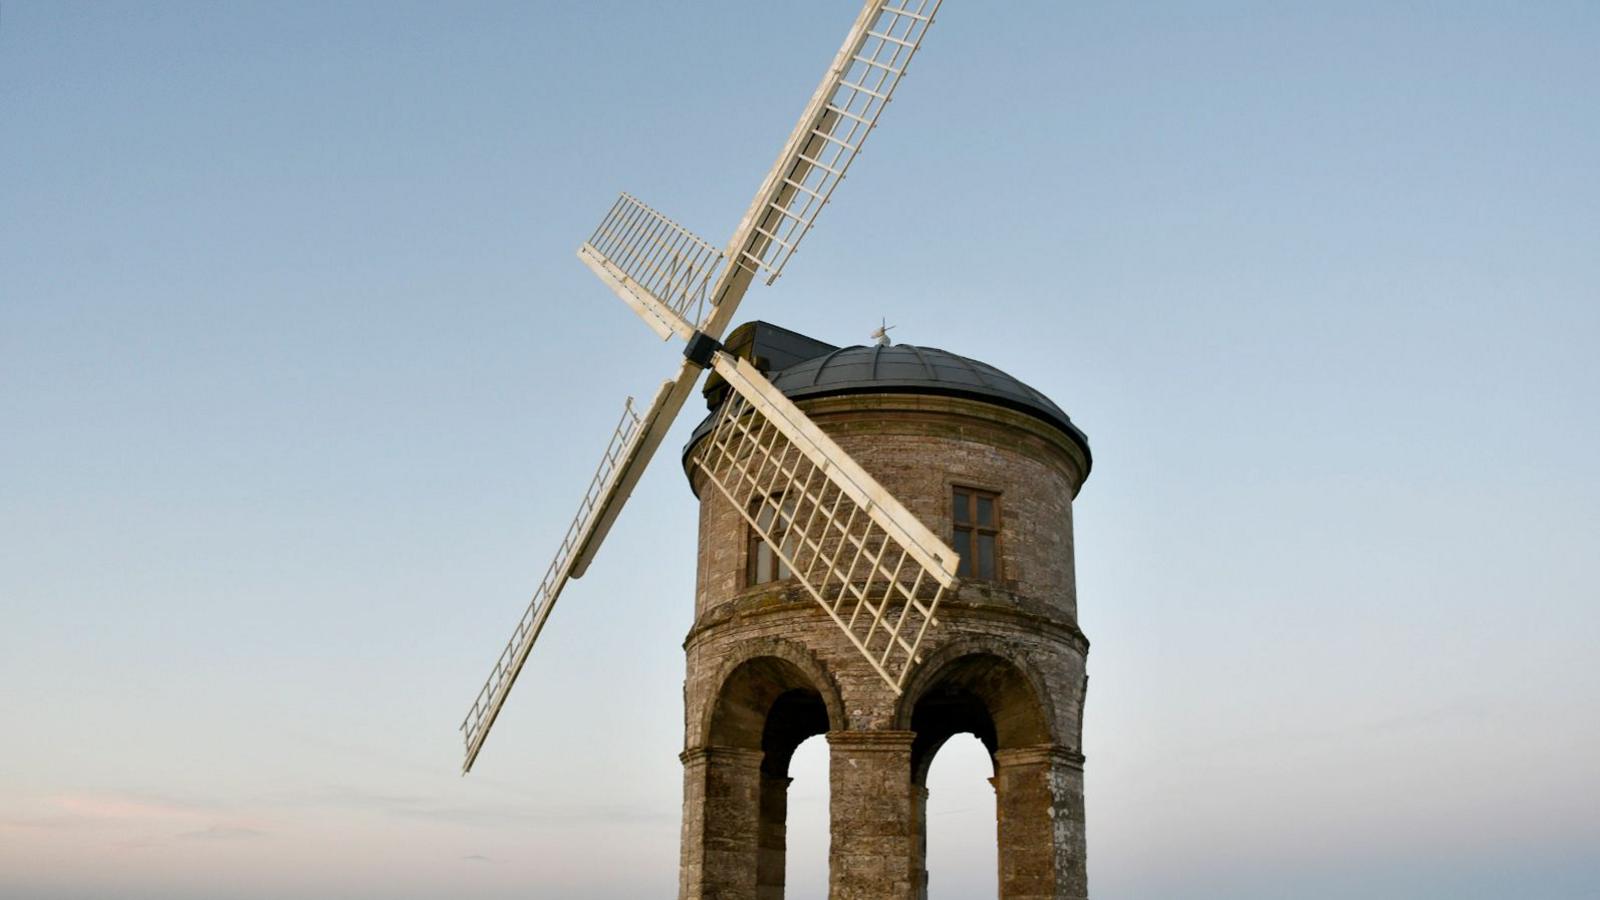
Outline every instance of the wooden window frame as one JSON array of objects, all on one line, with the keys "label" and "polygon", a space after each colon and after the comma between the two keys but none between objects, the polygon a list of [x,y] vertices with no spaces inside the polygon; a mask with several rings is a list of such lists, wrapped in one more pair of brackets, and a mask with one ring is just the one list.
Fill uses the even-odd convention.
[{"label": "wooden window frame", "polygon": [[[760,579],[760,550],[767,542],[752,524],[745,523],[746,539],[745,588],[756,588],[793,579],[794,575],[778,554],[775,548],[771,548],[773,577],[765,580]],[[776,516],[784,516],[784,503],[780,494],[756,498],[751,504],[751,515],[759,521],[763,507],[772,508],[769,504],[775,496],[779,503],[773,511]],[[783,527],[777,531],[780,544],[787,535],[791,523],[785,515],[783,519]],[[793,510],[789,510],[787,514],[792,515]]]},{"label": "wooden window frame", "polygon": [[[1003,516],[1002,491],[957,483],[949,483],[951,533],[952,543],[958,550],[961,545],[958,535],[964,531],[970,535],[967,544],[969,552],[962,555],[958,573],[959,577],[969,580],[999,583],[1003,581]],[[979,573],[979,539],[983,534],[993,538],[993,571],[986,577]],[[978,502],[979,498],[987,498],[993,505],[992,523],[985,525],[978,521]],[[960,503],[965,495],[965,522],[961,517]]]}]

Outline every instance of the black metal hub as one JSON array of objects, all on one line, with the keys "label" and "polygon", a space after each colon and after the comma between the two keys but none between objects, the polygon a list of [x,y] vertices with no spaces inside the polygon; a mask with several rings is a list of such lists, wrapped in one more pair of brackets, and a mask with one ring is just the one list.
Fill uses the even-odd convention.
[{"label": "black metal hub", "polygon": [[713,354],[717,351],[722,349],[722,344],[718,341],[702,331],[696,330],[684,349],[684,355],[690,362],[703,369],[708,368],[711,364]]}]

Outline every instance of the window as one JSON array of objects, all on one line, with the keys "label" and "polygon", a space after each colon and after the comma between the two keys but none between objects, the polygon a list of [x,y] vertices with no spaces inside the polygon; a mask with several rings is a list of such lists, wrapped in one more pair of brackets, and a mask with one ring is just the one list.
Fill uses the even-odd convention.
[{"label": "window", "polygon": [[761,533],[766,532],[792,556],[792,548],[786,539],[789,525],[794,513],[795,501],[778,495],[758,499],[752,512],[758,525],[749,531],[747,554],[747,584],[754,586],[791,577],[790,570]]},{"label": "window", "polygon": [[988,580],[999,580],[999,557],[1000,497],[998,493],[957,486],[953,488],[952,516],[954,549],[960,556],[958,576]]}]

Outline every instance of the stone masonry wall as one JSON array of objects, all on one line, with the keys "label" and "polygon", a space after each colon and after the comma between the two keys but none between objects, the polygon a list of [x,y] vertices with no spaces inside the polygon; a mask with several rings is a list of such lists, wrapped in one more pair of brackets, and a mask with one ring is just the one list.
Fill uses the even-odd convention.
[{"label": "stone masonry wall", "polygon": [[[706,818],[736,816],[727,806],[756,792],[748,761],[726,772],[706,763],[724,748],[710,747],[712,719],[727,676],[749,660],[773,656],[804,675],[826,703],[834,774],[831,816],[835,831],[830,896],[835,900],[921,896],[920,785],[914,783],[911,722],[921,696],[950,688],[940,674],[974,656],[1002,660],[1016,671],[1043,724],[1028,747],[1006,746],[1001,721],[1000,835],[1013,835],[1019,846],[1002,849],[1002,898],[1084,897],[1080,734],[1087,641],[1077,627],[1071,504],[1088,470],[1081,450],[1058,431],[1032,417],[992,405],[955,398],[876,394],[819,399],[802,403],[806,413],[932,530],[949,540],[952,485],[994,490],[1001,495],[1000,582],[967,581],[945,601],[904,696],[897,697],[803,589],[791,581],[750,588],[746,584],[747,529],[743,519],[713,487],[696,485],[701,498],[696,621],[686,640],[684,864],[680,897],[755,898],[756,835],[743,843]],[[990,710],[998,717],[1023,713]]]}]

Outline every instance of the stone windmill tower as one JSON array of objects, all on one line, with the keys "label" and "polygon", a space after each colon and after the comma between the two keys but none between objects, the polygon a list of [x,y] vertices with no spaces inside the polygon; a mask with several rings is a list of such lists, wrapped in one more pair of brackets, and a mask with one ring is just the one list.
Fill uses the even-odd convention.
[{"label": "stone windmill tower", "polygon": [[[941,350],[904,345],[837,348],[759,321],[733,331],[725,348],[770,375],[772,383],[914,513],[948,538],[962,557],[960,589],[943,600],[929,651],[899,695],[881,679],[739,513],[711,490],[693,465],[685,467],[701,503],[695,621],[687,639],[681,898],[780,898],[783,894],[787,767],[795,748],[807,738],[825,733],[830,751],[831,900],[909,900],[926,895],[924,784],[931,760],[948,737],[969,731],[980,738],[993,758],[998,820],[1001,899],[1086,897],[1081,732],[1087,641],[1076,624],[1071,505],[1091,467],[1087,440],[1058,407],[1041,394],[991,366]],[[711,408],[724,403],[729,388],[713,376],[704,391]],[[685,448],[686,462],[711,430],[708,417]],[[782,544],[782,522],[768,533]]]}]

